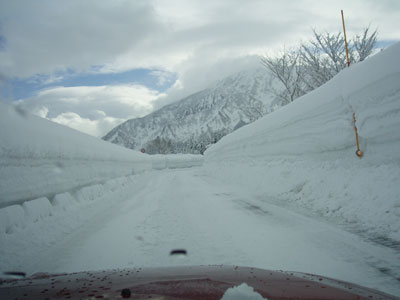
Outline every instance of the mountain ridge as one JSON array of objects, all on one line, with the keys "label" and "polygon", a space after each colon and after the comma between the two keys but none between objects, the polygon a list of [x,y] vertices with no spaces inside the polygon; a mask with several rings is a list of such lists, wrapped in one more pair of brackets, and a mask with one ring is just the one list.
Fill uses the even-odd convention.
[{"label": "mountain ridge", "polygon": [[213,86],[188,96],[176,102],[167,105],[143,117],[128,120],[113,129],[102,138],[105,140],[132,149],[138,150],[144,148],[149,154],[162,153],[203,153],[207,145],[214,143],[227,134],[258,119],[273,110],[272,106],[274,98],[270,91],[271,77],[265,68],[258,68],[253,70],[243,71],[227,77],[217,82]]}]

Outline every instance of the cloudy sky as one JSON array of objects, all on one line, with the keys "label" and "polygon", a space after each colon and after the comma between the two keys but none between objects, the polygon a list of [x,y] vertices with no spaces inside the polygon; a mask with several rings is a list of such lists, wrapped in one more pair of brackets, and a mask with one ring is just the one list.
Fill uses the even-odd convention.
[{"label": "cloudy sky", "polygon": [[162,106],[206,87],[211,83],[232,73],[259,65],[257,55],[274,52],[285,46],[295,45],[310,38],[312,30],[335,32],[341,31],[340,9],[344,10],[348,35],[353,36],[369,25],[378,29],[381,45],[388,45],[400,39],[400,0],[273,0],[76,0],[0,0],[0,101],[16,103],[38,115],[96,136],[101,136],[126,119],[143,116]]}]

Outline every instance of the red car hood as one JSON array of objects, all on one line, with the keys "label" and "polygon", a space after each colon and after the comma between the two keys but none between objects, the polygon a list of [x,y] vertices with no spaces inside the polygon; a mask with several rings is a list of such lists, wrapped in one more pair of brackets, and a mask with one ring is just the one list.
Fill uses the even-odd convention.
[{"label": "red car hood", "polygon": [[360,286],[323,277],[304,273],[262,270],[255,268],[232,266],[196,266],[192,267],[180,267],[119,269],[93,272],[83,272],[68,274],[37,274],[28,278],[0,280],[0,299],[120,299],[124,298],[138,299],[163,299],[167,300],[178,299],[212,299],[219,300],[229,288],[245,283],[252,288],[263,297],[271,300],[277,299],[399,299],[399,298]]}]

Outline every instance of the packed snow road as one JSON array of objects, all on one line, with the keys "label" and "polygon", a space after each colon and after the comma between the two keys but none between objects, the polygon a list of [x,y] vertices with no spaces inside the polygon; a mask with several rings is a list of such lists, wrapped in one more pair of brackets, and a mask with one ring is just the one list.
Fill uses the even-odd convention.
[{"label": "packed snow road", "polygon": [[[241,187],[222,185],[204,174],[201,168],[157,171],[136,176],[125,196],[109,201],[99,202],[80,211],[81,218],[87,217],[79,228],[61,235],[57,242],[35,254],[35,258],[29,261],[22,258],[28,271],[66,272],[130,267],[184,265],[225,264],[249,266],[262,268],[308,272],[349,281],[400,296],[399,278],[394,275],[400,271],[399,254],[395,250],[364,241],[359,237],[323,222],[309,218],[265,202],[260,203]],[[172,249],[187,249],[187,257],[169,256]]]}]

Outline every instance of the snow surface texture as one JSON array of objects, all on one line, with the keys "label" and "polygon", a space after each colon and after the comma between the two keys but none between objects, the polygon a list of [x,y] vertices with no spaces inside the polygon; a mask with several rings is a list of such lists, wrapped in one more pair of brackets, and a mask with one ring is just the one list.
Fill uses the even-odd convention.
[{"label": "snow surface texture", "polygon": [[[118,199],[126,199],[132,191],[130,187],[138,175],[131,175],[105,181],[105,183],[82,188],[70,193],[69,192],[55,195],[52,201],[44,197],[26,202],[22,205],[13,205],[0,209],[0,242],[1,246],[0,251],[0,270],[3,271],[16,268],[30,273],[32,270],[29,265],[39,263],[38,256],[56,242],[62,240],[69,234],[76,230],[91,218],[100,212],[98,208],[109,210],[114,206],[119,205]],[[39,266],[36,270],[43,270],[43,266]],[[108,221],[101,219],[101,223]]]},{"label": "snow surface texture", "polygon": [[253,288],[249,286],[245,283],[242,283],[241,285],[230,288],[226,291],[221,299],[222,300],[268,300],[267,298],[263,298],[259,293],[255,292]]},{"label": "snow surface texture", "polygon": [[202,164],[202,156],[187,155],[151,156],[134,151],[112,144],[40,118],[13,107],[0,102],[0,208],[13,204],[20,204],[24,201],[40,197],[52,197],[56,194],[76,189],[85,186],[104,182],[110,179],[140,173],[154,169],[189,167]]},{"label": "snow surface texture", "polygon": [[[399,278],[400,264],[399,237],[400,147],[400,43],[379,54],[342,72],[327,84],[287,106],[227,136],[206,151],[205,164],[199,168],[169,169],[175,167],[199,165],[202,159],[197,156],[148,156],[110,144],[2,105],[0,111],[0,180],[1,205],[0,214],[0,271],[51,272],[68,272],[117,268],[212,264],[242,265],[261,268],[289,270],[319,274],[363,285],[400,296]],[[357,113],[357,121],[364,158],[356,158],[352,114]],[[179,259],[169,255],[171,249],[187,249],[188,256]]]},{"label": "snow surface texture", "polygon": [[[260,202],[267,201],[334,220],[338,223],[345,222],[348,228],[366,234],[373,240],[400,249],[400,68],[400,45],[399,43],[361,63],[354,65],[338,74],[335,78],[316,90],[298,99],[291,104],[225,137],[206,151],[205,167],[208,173],[217,180],[227,183],[239,184],[245,188],[244,193],[251,192]],[[356,147],[352,113],[356,113],[358,131],[360,139],[360,147],[365,155],[360,159],[355,155]]]},{"label": "snow surface texture", "polygon": [[[133,267],[149,267],[216,264],[245,266],[277,270],[286,270],[313,273],[352,282],[400,296],[400,289],[396,275],[400,267],[399,253],[390,248],[367,242],[358,236],[344,231],[336,227],[266,202],[258,204],[252,196],[243,196],[243,186],[234,187],[222,184],[202,172],[202,168],[168,169],[123,177],[85,191],[61,196],[73,203],[65,209],[57,207],[50,216],[43,217],[36,222],[28,222],[14,227],[10,233],[0,233],[0,271],[24,271],[29,275],[36,272],[58,273]],[[178,257],[169,254],[172,249],[187,249],[187,255]]]}]

